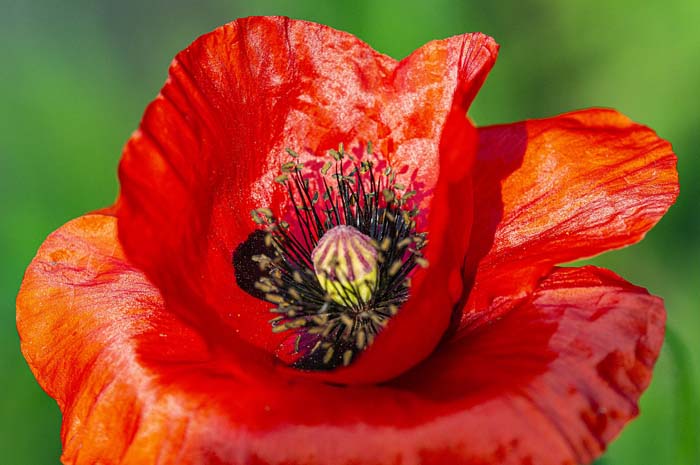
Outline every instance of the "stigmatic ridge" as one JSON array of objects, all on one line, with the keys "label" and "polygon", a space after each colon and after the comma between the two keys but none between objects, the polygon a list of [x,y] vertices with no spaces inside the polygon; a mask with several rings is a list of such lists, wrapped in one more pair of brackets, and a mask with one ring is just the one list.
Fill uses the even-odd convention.
[{"label": "stigmatic ridge", "polygon": [[[293,342],[294,367],[312,370],[326,370],[349,365],[362,351],[368,347],[408,298],[412,273],[417,266],[426,268],[428,264],[421,251],[427,242],[426,234],[417,232],[416,219],[420,212],[409,204],[416,193],[395,182],[397,173],[388,166],[378,171],[371,161],[358,161],[341,148],[329,151],[329,160],[318,169],[309,169],[299,162],[298,153],[288,149],[290,161],[281,165],[281,174],[274,180],[285,186],[289,202],[283,219],[278,218],[269,207],[251,211],[253,220],[266,229],[265,244],[270,252],[253,256],[263,273],[255,286],[274,307],[270,309],[275,316],[270,320],[272,332],[290,332]],[[372,155],[370,144],[366,154]]]}]

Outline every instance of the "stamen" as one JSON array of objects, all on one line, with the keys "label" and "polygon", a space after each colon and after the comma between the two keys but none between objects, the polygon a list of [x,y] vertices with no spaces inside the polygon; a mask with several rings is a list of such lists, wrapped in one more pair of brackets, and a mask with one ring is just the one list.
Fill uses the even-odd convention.
[{"label": "stamen", "polygon": [[[276,315],[270,322],[274,333],[295,332],[293,352],[298,358],[294,366],[305,369],[326,370],[349,365],[355,357],[370,345],[409,296],[410,278],[415,268],[429,265],[420,251],[427,241],[425,234],[416,232],[417,208],[406,203],[416,193],[395,182],[396,171],[389,166],[377,174],[371,161],[356,162],[341,146],[329,152],[331,159],[315,172],[298,163],[299,154],[290,149],[286,150],[292,159],[281,166],[282,174],[274,180],[286,187],[291,206],[288,219],[293,225],[276,218],[270,208],[259,208],[251,212],[253,220],[267,229],[264,242],[268,252],[251,257],[265,275],[254,284],[268,302],[276,305],[270,311]],[[373,155],[368,143],[367,154]]]}]

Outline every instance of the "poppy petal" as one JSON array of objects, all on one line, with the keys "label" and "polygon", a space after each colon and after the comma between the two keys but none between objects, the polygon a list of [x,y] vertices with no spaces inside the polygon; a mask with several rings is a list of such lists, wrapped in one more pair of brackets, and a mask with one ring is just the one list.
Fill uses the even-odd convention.
[{"label": "poppy petal", "polygon": [[[27,270],[17,300],[17,325],[23,353],[36,378],[49,395],[55,398],[64,415],[65,422],[62,437],[68,455],[64,456],[64,463],[73,463],[69,451],[85,440],[74,441],[76,431],[70,424],[74,417],[84,418],[89,426],[88,413],[93,403],[88,398],[99,399],[104,385],[114,381],[113,368],[118,369],[123,366],[110,363],[119,358],[118,347],[123,344],[128,350],[132,345],[128,339],[130,333],[120,331],[120,325],[128,325],[133,318],[133,308],[147,308],[158,303],[158,293],[143,279],[137,278],[138,274],[129,272],[129,266],[124,262],[115,232],[115,217],[99,215],[88,215],[71,222],[50,235]],[[126,397],[123,404],[112,398],[125,409],[114,420],[103,425],[105,431],[120,425],[129,412],[130,398]],[[113,441],[116,449],[124,447],[123,437],[109,435],[100,440],[105,443]],[[86,450],[85,462],[92,463],[99,462],[99,456],[90,461],[91,452]],[[110,315],[104,311],[114,304],[120,306]],[[148,328],[148,321],[144,319],[138,322],[142,329]]]},{"label": "poppy petal", "polygon": [[[158,462],[158,454],[169,445],[153,436],[153,427],[165,428],[174,440],[184,432],[161,411],[149,408],[153,399],[161,395],[159,402],[169,403],[172,414],[179,411],[167,384],[152,386],[156,374],[143,366],[142,358],[155,357],[162,363],[185,367],[205,360],[209,349],[202,338],[165,309],[159,292],[142,273],[126,261],[117,237],[116,217],[96,214],[82,217],[68,223],[48,237],[27,270],[17,300],[17,325],[23,354],[39,383],[57,402],[63,414],[62,440],[64,447],[62,462],[68,464],[116,463],[173,463],[168,457]],[[250,373],[268,368],[269,358],[257,359],[258,350],[240,346],[236,352],[228,354],[228,365],[238,356],[250,363]]]},{"label": "poppy petal", "polygon": [[466,279],[474,284],[461,324],[477,326],[499,315],[474,311],[478,308],[489,308],[492,300],[498,296],[513,295],[529,291],[554,265],[590,256],[637,242],[659,221],[678,195],[676,158],[669,143],[659,137],[649,128],[635,123],[614,110],[590,109],[539,120],[479,128],[480,145],[475,170],[475,198],[474,229],[467,258]]},{"label": "poppy petal", "polygon": [[[455,308],[467,290],[460,277],[470,235],[473,210],[471,171],[476,152],[476,130],[465,116],[472,99],[495,61],[497,46],[489,37],[479,34],[469,34],[450,39],[429,43],[398,64],[402,74],[435,78],[444,85],[445,68],[458,70],[448,115],[445,115],[443,128],[438,132],[437,147],[430,149],[417,148],[400,158],[411,167],[423,166],[430,175],[418,176],[418,182],[428,186],[433,186],[429,202],[422,207],[429,212],[427,228],[430,243],[425,253],[430,264],[428,270],[418,270],[412,278],[411,295],[397,316],[391,320],[374,343],[352,365],[329,372],[312,373],[313,377],[333,382],[352,384],[381,382],[395,377],[430,354],[447,330]],[[439,162],[429,159],[439,153]]]},{"label": "poppy petal", "polygon": [[[236,283],[236,276],[250,275],[251,261],[232,267],[232,262],[256,230],[249,212],[259,207],[279,208],[285,204],[285,191],[273,182],[286,155],[285,147],[302,153],[301,161],[314,161],[328,149],[372,142],[390,165],[409,168],[406,180],[425,188],[423,208],[432,211],[428,226],[436,241],[430,247],[434,256],[446,256],[439,243],[450,240],[455,248],[465,248],[471,206],[462,204],[471,197],[468,185],[475,148],[473,128],[463,116],[495,59],[497,47],[491,38],[480,34],[469,34],[428,44],[400,62],[380,54],[351,35],[324,26],[285,18],[246,18],[228,24],[200,38],[176,57],[160,95],[149,105],[138,130],[127,143],[120,166],[121,194],[117,204],[120,237],[127,255],[159,287],[170,309],[198,328],[229,328],[221,333],[222,338],[241,338],[272,353],[289,335],[270,331],[270,304],[243,291]],[[439,339],[443,326],[436,323],[435,335],[428,335],[410,363],[428,353]],[[447,215],[463,228],[442,238]],[[433,192],[447,192],[459,194],[450,199],[449,213],[444,198],[431,203]],[[442,314],[450,315],[451,305],[442,305]],[[459,275],[450,288],[462,288]],[[454,259],[453,270],[461,267]]]},{"label": "poppy petal", "polygon": [[653,366],[659,354],[664,336],[665,311],[662,300],[627,282],[610,271],[589,266],[581,268],[556,268],[540,282],[532,294],[522,298],[505,298],[493,303],[494,307],[504,306],[511,309],[504,317],[474,331],[462,331],[444,345],[423,364],[395,383],[439,403],[452,403],[452,408],[464,410],[442,421],[459,431],[461,450],[433,454],[448,463],[567,464],[592,462],[628,421],[638,415],[638,399],[650,382]]},{"label": "poppy petal", "polygon": [[63,414],[63,463],[78,465],[97,463],[282,464],[291,465],[417,463],[426,464],[538,463],[542,465],[590,462],[637,412],[637,400],[649,381],[663,338],[664,309],[661,300],[601,268],[557,269],[543,280],[531,296],[518,300],[510,314],[474,332],[459,334],[421,365],[400,378],[380,386],[344,387],[283,376],[271,366],[269,358],[256,358],[250,347],[221,351],[165,308],[156,288],[125,259],[116,237],[116,218],[92,214],[70,222],[48,238],[29,267],[18,298],[17,322],[24,354],[39,382],[58,402]]}]

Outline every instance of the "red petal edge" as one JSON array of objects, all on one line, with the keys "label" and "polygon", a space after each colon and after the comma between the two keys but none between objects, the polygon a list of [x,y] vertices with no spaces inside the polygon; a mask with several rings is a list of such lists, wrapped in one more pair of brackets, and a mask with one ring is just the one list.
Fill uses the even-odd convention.
[{"label": "red petal edge", "polygon": [[[469,34],[427,44],[399,63],[378,53],[351,35],[316,24],[282,18],[246,18],[224,26],[198,39],[174,59],[167,84],[146,111],[139,129],[128,142],[120,166],[121,194],[117,204],[120,239],[129,258],[161,289],[170,309],[211,337],[224,341],[239,338],[273,353],[288,335],[270,331],[270,304],[245,293],[236,284],[231,259],[235,249],[256,229],[248,212],[267,205],[275,209],[284,202],[284,194],[273,181],[285,156],[285,147],[321,154],[342,142],[348,147],[371,141],[394,167],[408,167],[404,184],[421,187],[427,192],[423,209],[430,212],[427,228],[431,239],[426,253],[433,266],[414,278],[413,297],[373,346],[350,368],[316,375],[337,382],[372,382],[390,378],[424,358],[437,344],[463,291],[460,273],[471,223],[471,170],[475,152],[475,133],[464,114],[495,59],[497,47],[491,38],[480,34]],[[421,286],[428,280],[437,285],[431,298]],[[390,364],[387,352],[398,354]],[[304,154],[304,161],[315,157]]]},{"label": "red petal edge", "polygon": [[648,384],[662,341],[665,314],[662,301],[608,271],[596,268],[556,269],[539,284],[533,294],[509,304],[513,309],[503,318],[472,332],[460,333],[414,370],[384,386],[340,387],[282,376],[270,367],[268,358],[256,360],[243,346],[234,354],[220,352],[166,309],[156,289],[124,257],[116,238],[116,218],[93,215],[72,221],[49,237],[28,269],[17,300],[17,321],[23,352],[40,384],[57,400],[64,416],[62,461],[68,465],[168,463],[195,464],[377,465],[391,463],[434,465],[520,464],[535,463],[544,465],[584,463],[593,460],[629,419],[637,414],[637,399]]},{"label": "red petal edge", "polygon": [[530,120],[518,123],[479,128],[479,148],[474,174],[475,209],[473,230],[465,270],[465,281],[474,283],[462,320],[462,325],[475,327],[500,315],[482,311],[487,308],[508,309],[491,305],[492,299],[529,292],[554,265],[590,256],[637,242],[658,222],[675,200],[679,190],[675,156],[669,143],[659,137],[648,127],[635,123],[616,111],[605,109],[588,109],[539,120]]}]

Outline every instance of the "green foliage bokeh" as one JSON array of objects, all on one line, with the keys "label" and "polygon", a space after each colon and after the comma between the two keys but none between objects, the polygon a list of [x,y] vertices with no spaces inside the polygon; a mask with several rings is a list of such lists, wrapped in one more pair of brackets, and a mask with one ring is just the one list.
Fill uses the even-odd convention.
[{"label": "green foliage bokeh", "polygon": [[252,4],[238,0],[159,0],[150,2],[97,0],[55,1],[0,0],[0,216],[0,352],[4,393],[0,398],[0,446],[5,464],[58,464],[60,453],[60,414],[54,402],[40,390],[21,356],[14,321],[14,301],[24,269],[47,234],[71,218],[112,203],[117,193],[116,167],[123,144],[138,124],[142,111],[163,84],[171,57],[199,35],[240,16],[278,14],[320,22],[353,33],[384,53],[400,59],[427,41],[470,31],[481,31],[493,36],[502,45],[499,60],[474,104],[470,115],[480,125],[554,115],[569,110],[593,106],[612,107],[647,125],[672,142],[679,159],[682,192],[677,204],[641,244],[593,259],[666,299],[669,333],[651,387],[642,400],[642,416],[631,424],[598,463],[609,465],[690,465],[699,463],[700,306],[700,216],[696,213],[700,195],[700,146],[697,120],[700,84],[700,1],[686,0],[646,3],[629,0],[608,2],[537,0],[517,1],[411,0],[357,1],[265,0]]}]

